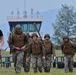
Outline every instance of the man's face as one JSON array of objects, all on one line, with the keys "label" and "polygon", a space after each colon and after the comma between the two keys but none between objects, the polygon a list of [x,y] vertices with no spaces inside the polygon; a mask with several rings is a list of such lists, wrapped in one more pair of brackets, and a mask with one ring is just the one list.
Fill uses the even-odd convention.
[{"label": "man's face", "polygon": [[33,40],[36,41],[37,40],[37,36],[33,36]]},{"label": "man's face", "polygon": [[69,41],[66,37],[64,40],[64,42],[68,42]]},{"label": "man's face", "polygon": [[45,41],[48,41],[49,39],[49,37],[45,37]]},{"label": "man's face", "polygon": [[18,35],[21,34],[22,31],[21,30],[17,30],[16,32]]}]

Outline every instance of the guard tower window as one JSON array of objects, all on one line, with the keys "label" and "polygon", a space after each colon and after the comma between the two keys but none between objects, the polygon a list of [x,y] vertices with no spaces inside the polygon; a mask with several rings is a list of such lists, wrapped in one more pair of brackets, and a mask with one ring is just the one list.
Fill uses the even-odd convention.
[{"label": "guard tower window", "polygon": [[29,24],[28,27],[30,32],[35,32],[36,30],[33,24]]},{"label": "guard tower window", "polygon": [[25,24],[20,25],[22,26],[22,30],[25,32],[29,31],[28,30],[28,26],[29,25]]},{"label": "guard tower window", "polygon": [[[10,31],[12,32],[17,24],[20,24],[22,28],[23,32],[36,32],[36,30],[33,24],[35,23],[33,22],[28,23],[30,22],[10,22],[9,26],[10,24]],[[40,31],[41,26],[41,22],[37,22],[36,24],[39,31]]]}]

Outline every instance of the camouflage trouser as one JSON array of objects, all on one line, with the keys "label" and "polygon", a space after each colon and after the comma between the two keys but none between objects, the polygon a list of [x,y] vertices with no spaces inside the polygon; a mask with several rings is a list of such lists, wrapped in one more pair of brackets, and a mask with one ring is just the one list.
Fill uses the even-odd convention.
[{"label": "camouflage trouser", "polygon": [[67,71],[72,72],[73,72],[73,55],[64,55],[64,60],[65,68],[65,72],[69,72]]},{"label": "camouflage trouser", "polygon": [[38,72],[37,71],[38,68],[39,72],[42,72],[42,55],[33,55],[32,53],[32,65],[34,72]]},{"label": "camouflage trouser", "polygon": [[20,73],[21,71],[21,66],[23,66],[23,60],[24,52],[22,51],[16,51],[13,55],[14,66],[15,68],[16,73]]},{"label": "camouflage trouser", "polygon": [[30,70],[30,56],[28,57],[29,59],[26,63],[26,53],[24,53],[23,64],[24,70],[25,72],[29,72]]},{"label": "camouflage trouser", "polygon": [[12,52],[12,59],[14,63],[14,67],[16,67],[16,53],[14,52]]},{"label": "camouflage trouser", "polygon": [[45,73],[46,72],[50,72],[51,64],[51,54],[49,54],[45,56],[45,60],[43,60],[43,65]]}]

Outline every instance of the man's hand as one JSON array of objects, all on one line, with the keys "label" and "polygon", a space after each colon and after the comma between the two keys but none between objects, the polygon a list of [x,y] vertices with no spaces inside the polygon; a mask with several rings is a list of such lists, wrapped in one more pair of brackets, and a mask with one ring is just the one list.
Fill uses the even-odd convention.
[{"label": "man's hand", "polygon": [[25,44],[22,48],[21,46],[21,50],[25,50],[25,46],[26,48]]},{"label": "man's hand", "polygon": [[30,61],[29,60],[29,58],[26,58],[26,62]]},{"label": "man's hand", "polygon": [[43,56],[42,59],[45,60],[45,56]]},{"label": "man's hand", "polygon": [[0,52],[2,50],[2,46],[0,46]]},{"label": "man's hand", "polygon": [[16,50],[20,50],[20,48],[19,47],[15,47]]},{"label": "man's hand", "polygon": [[54,60],[56,60],[56,56],[54,56]]}]

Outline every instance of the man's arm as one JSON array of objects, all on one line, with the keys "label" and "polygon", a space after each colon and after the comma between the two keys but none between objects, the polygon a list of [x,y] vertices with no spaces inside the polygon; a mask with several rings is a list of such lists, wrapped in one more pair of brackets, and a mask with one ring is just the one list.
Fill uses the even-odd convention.
[{"label": "man's arm", "polygon": [[64,48],[63,41],[60,46],[62,53],[63,55],[64,51],[63,53]]},{"label": "man's arm", "polygon": [[54,56],[54,60],[56,60],[56,54],[55,49],[53,43],[51,43],[51,47],[53,56]]},{"label": "man's arm", "polygon": [[4,37],[2,35],[1,40],[1,44],[3,47],[4,43]]},{"label": "man's arm", "polygon": [[0,29],[0,50],[2,50],[2,46],[4,45],[4,39],[2,31]]}]

